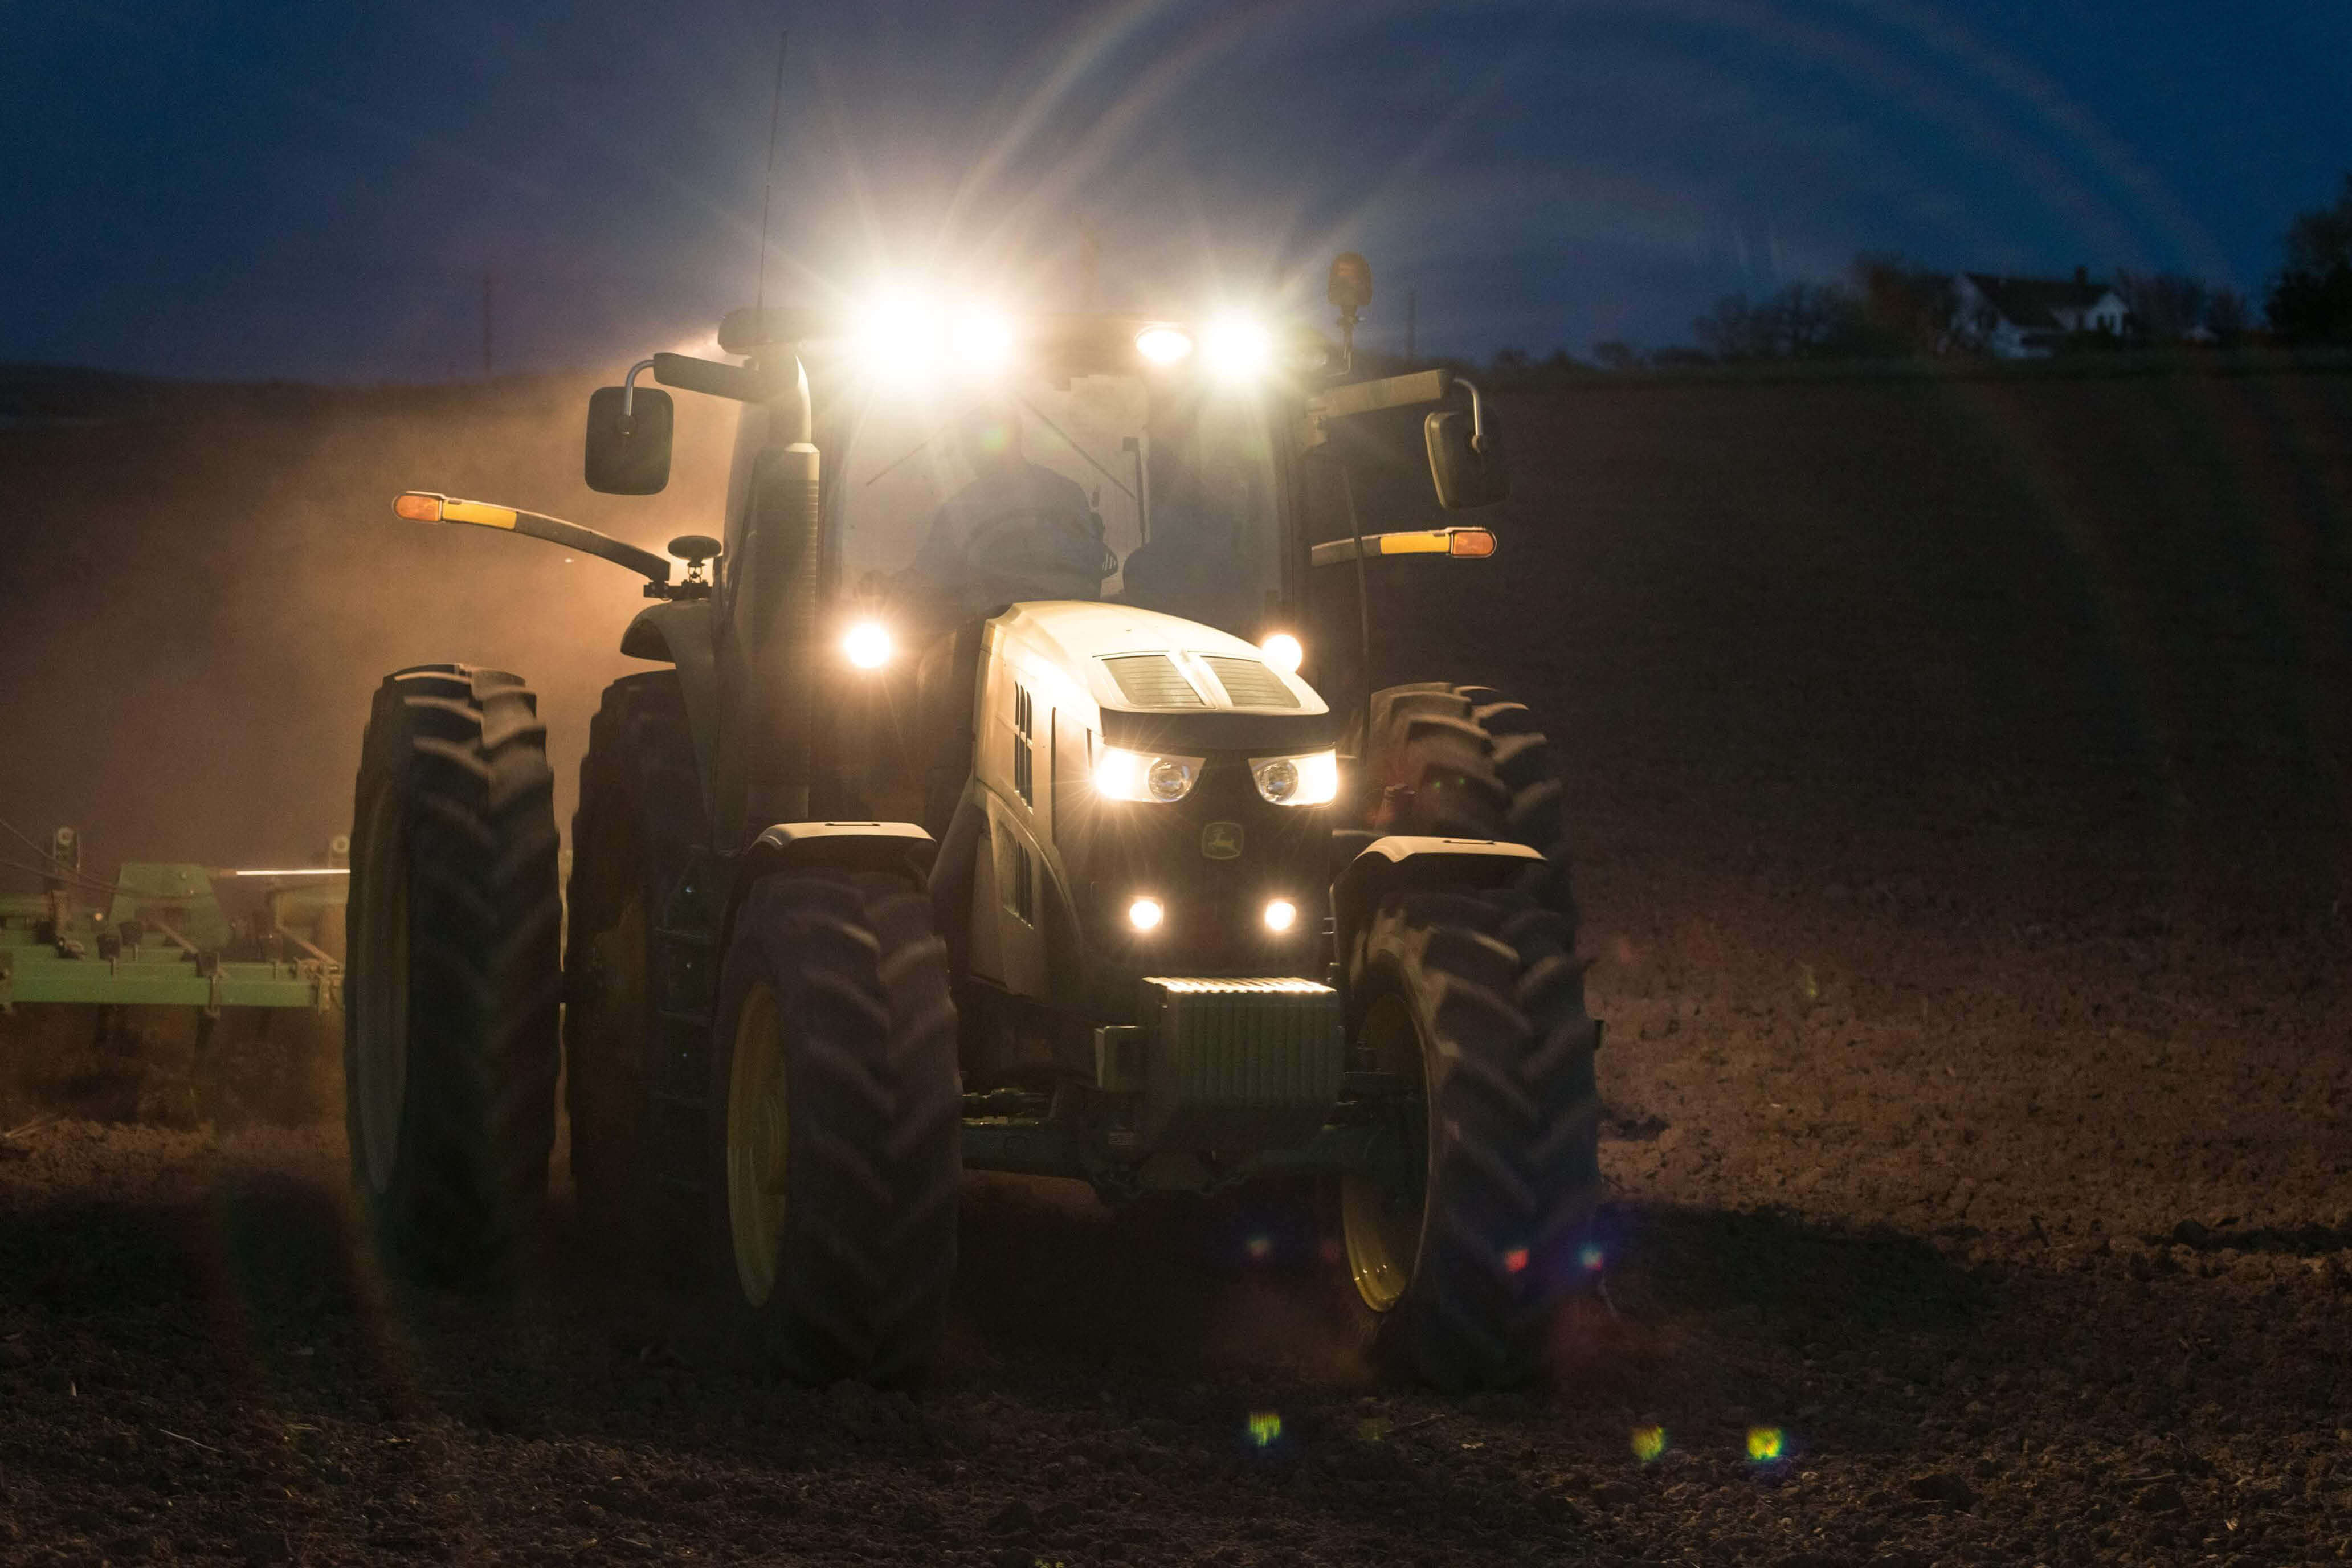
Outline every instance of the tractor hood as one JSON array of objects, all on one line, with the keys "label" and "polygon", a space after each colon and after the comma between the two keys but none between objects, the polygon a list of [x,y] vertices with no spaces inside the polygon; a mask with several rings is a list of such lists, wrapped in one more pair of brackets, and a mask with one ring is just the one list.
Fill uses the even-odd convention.
[{"label": "tractor hood", "polygon": [[1242,638],[1207,626],[1149,610],[1091,601],[1046,601],[1017,604],[990,622],[990,638],[1000,658],[1051,692],[1055,708],[1094,710],[1106,741],[1124,747],[1185,743],[1207,749],[1320,747],[1333,742],[1336,721],[1327,704],[1307,682],[1267,663],[1262,649]]}]

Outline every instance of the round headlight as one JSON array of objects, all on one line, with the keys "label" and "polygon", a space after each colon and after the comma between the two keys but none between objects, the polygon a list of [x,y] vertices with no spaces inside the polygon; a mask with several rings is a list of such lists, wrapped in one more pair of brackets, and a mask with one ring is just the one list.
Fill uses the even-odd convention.
[{"label": "round headlight", "polygon": [[1189,335],[1173,327],[1155,326],[1145,329],[1136,338],[1135,346],[1143,358],[1156,365],[1172,364],[1191,354],[1193,344]]},{"label": "round headlight", "polygon": [[1269,666],[1285,674],[1295,674],[1303,663],[1303,647],[1296,637],[1286,632],[1276,632],[1267,637],[1261,645],[1261,651]]},{"label": "round headlight", "polygon": [[1288,759],[1279,759],[1264,766],[1259,772],[1259,783],[1262,793],[1268,800],[1277,804],[1285,802],[1297,794],[1300,784],[1300,773],[1296,763]]},{"label": "round headlight", "polygon": [[1288,900],[1277,898],[1269,901],[1265,908],[1263,915],[1265,923],[1270,931],[1278,933],[1288,931],[1296,922],[1297,912],[1296,906]]},{"label": "round headlight", "polygon": [[1139,897],[1132,901],[1128,911],[1131,927],[1139,931],[1148,931],[1160,925],[1164,918],[1164,908],[1159,900],[1149,897]]},{"label": "round headlight", "polygon": [[1147,775],[1147,788],[1155,799],[1164,802],[1172,802],[1182,798],[1190,790],[1192,784],[1192,768],[1186,763],[1171,758],[1161,757],[1154,762]]}]

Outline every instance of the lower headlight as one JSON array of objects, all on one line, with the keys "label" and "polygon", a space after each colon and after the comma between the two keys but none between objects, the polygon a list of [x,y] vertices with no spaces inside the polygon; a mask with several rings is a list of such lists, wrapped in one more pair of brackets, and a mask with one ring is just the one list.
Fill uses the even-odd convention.
[{"label": "lower headlight", "polygon": [[1296,923],[1297,913],[1297,907],[1288,900],[1277,898],[1267,902],[1263,912],[1264,921],[1268,930],[1276,933],[1287,932]]},{"label": "lower headlight", "polygon": [[1165,917],[1164,907],[1159,900],[1146,896],[1133,899],[1128,912],[1130,924],[1137,931],[1147,931],[1159,928]]},{"label": "lower headlight", "polygon": [[1338,788],[1336,751],[1327,750],[1318,752],[1250,760],[1250,767],[1261,797],[1276,805],[1299,806],[1328,805],[1336,798]]}]

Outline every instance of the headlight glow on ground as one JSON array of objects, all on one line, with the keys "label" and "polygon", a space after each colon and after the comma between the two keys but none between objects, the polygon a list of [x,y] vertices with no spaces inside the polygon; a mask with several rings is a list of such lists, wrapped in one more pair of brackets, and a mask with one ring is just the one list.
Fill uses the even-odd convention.
[{"label": "headlight glow on ground", "polygon": [[887,628],[878,622],[866,621],[852,626],[845,635],[841,646],[845,656],[853,666],[861,669],[876,669],[887,663],[893,653],[893,640]]}]

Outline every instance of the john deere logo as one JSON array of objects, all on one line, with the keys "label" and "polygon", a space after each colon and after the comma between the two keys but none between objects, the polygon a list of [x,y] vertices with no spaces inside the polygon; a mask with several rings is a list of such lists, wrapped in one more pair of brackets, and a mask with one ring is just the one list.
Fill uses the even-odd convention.
[{"label": "john deere logo", "polygon": [[1211,822],[1203,827],[1201,841],[1202,853],[1207,858],[1216,859],[1232,859],[1239,857],[1243,851],[1244,833],[1241,825],[1230,822]]}]

